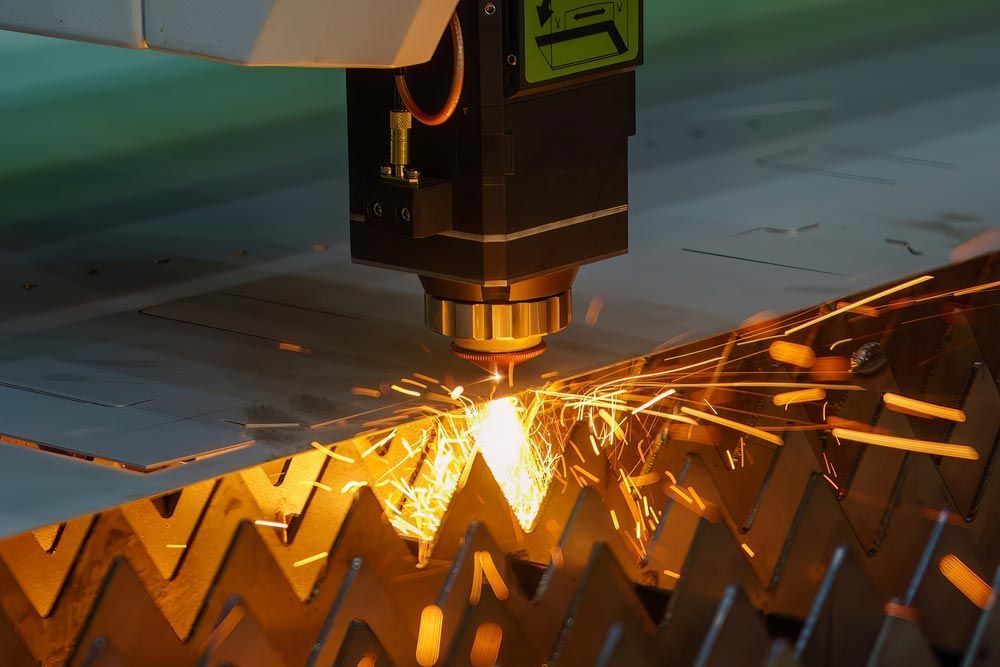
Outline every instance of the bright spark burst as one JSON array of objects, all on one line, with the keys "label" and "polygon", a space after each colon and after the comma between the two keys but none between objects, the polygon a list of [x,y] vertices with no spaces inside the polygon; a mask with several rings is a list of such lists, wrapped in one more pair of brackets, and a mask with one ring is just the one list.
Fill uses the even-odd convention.
[{"label": "bright spark burst", "polygon": [[519,399],[511,397],[491,401],[473,415],[472,438],[496,479],[522,528],[528,532],[532,529],[552,479],[557,457],[553,447],[539,430],[531,431],[532,415],[522,408]]},{"label": "bright spark burst", "polygon": [[[972,447],[903,438],[886,433],[865,431],[839,416],[827,392],[871,392],[867,386],[851,383],[846,358],[815,356],[814,348],[787,340],[790,335],[846,313],[874,316],[884,309],[899,309],[931,299],[970,294],[1000,287],[1000,282],[877,306],[868,305],[932,279],[924,275],[853,302],[839,302],[833,310],[799,314],[737,334],[724,343],[690,348],[666,358],[656,354],[575,378],[555,379],[557,372],[541,375],[551,381],[541,388],[490,401],[476,393],[476,387],[486,385],[492,392],[504,376],[491,374],[465,388],[417,372],[390,387],[397,394],[433,402],[426,406],[409,401],[391,416],[364,424],[385,429],[358,449],[357,464],[369,470],[369,485],[381,500],[394,527],[403,535],[420,541],[419,562],[425,565],[452,497],[465,482],[476,454],[481,454],[523,531],[531,532],[555,480],[566,493],[570,481],[581,487],[620,479],[621,501],[617,513],[608,506],[611,521],[641,558],[661,517],[653,509],[661,474],[669,478],[669,493],[689,509],[709,518],[720,511],[690,486],[681,486],[668,471],[654,470],[655,450],[667,444],[675,432],[692,441],[716,445],[714,432],[740,442],[719,447],[727,468],[735,474],[754,464],[753,448],[784,445],[783,431],[824,430],[834,439],[974,460],[978,455]],[[781,408],[822,401],[822,422],[745,410],[733,397],[756,397]],[[906,413],[960,422],[966,417],[960,410],[888,393],[883,399],[887,407]],[[814,382],[783,380],[746,370],[742,360],[761,355],[809,371]],[[342,463],[355,462],[347,454],[315,442],[314,447]],[[837,471],[825,457],[826,480],[837,489]],[[365,481],[344,483],[341,493],[355,493]],[[356,387],[357,395],[375,395],[378,391]],[[826,347],[832,349],[853,341],[846,338]],[[610,475],[594,476],[608,465]]]}]

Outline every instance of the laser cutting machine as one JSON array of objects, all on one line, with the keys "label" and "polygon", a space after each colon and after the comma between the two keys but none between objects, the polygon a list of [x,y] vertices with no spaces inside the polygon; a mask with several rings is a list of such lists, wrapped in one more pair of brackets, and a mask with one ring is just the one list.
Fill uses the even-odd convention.
[{"label": "laser cutting machine", "polygon": [[0,28],[139,48],[147,48],[253,66],[349,67],[347,82],[350,189],[351,254],[354,261],[418,274],[424,287],[426,323],[432,330],[454,338],[453,353],[491,372],[512,373],[514,366],[545,352],[544,337],[562,330],[570,323],[572,286],[579,266],[628,251],[628,140],[635,132],[635,69],[642,60],[642,1],[528,0],[521,1],[437,0],[358,2],[342,0],[262,0],[250,4],[168,0],[100,1],[80,10],[72,0],[53,3],[0,3]]},{"label": "laser cutting machine", "polygon": [[[413,665],[703,665],[793,667],[1000,665],[1000,481],[1000,263],[995,159],[1000,150],[1000,5],[993,0],[793,0],[644,3],[640,0],[0,0],[0,28],[193,57],[174,58],[0,32],[0,118],[7,128],[0,147],[0,664],[403,667]],[[493,401],[499,377],[522,361],[516,392]],[[454,427],[486,408],[475,430]]]}]

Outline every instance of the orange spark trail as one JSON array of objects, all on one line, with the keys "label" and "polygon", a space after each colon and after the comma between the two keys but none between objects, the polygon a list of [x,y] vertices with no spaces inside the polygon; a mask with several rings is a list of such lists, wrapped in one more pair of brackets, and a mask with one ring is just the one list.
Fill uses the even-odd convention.
[{"label": "orange spark trail", "polygon": [[975,449],[966,445],[942,443],[905,438],[895,436],[851,430],[837,427],[832,429],[833,436],[838,439],[872,445],[905,450],[935,455],[946,456],[968,460],[979,460],[979,455]]},{"label": "orange spark trail", "polygon": [[890,295],[904,290],[914,286],[933,279],[932,275],[925,275],[877,293],[868,297],[846,305],[831,312],[814,318],[804,323],[786,330],[783,335],[787,336],[807,328],[831,318]]}]

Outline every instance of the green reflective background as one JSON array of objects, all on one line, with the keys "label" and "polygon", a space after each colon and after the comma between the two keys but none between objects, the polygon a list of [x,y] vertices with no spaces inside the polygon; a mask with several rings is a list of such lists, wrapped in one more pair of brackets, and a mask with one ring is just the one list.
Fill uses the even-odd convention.
[{"label": "green reflective background", "polygon": [[[139,52],[11,33],[0,33],[0,204],[5,246],[8,250],[39,236],[39,225],[69,236],[113,220],[119,223],[226,200],[342,172],[345,168],[343,73],[330,70],[251,69],[151,52]],[[646,0],[646,66],[640,72],[640,105],[719,89],[821,63],[938,39],[1000,23],[1000,3],[995,0],[713,0],[709,2]],[[330,192],[331,215],[347,213],[343,192]]]}]

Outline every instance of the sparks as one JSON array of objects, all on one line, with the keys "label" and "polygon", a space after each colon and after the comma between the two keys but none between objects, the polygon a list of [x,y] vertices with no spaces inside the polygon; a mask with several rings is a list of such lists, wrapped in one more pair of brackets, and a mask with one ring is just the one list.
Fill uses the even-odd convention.
[{"label": "sparks", "polygon": [[799,390],[777,394],[773,397],[773,402],[775,406],[785,406],[814,401],[824,400],[827,392],[823,389],[815,388],[813,389],[807,389]]},{"label": "sparks", "polygon": [[294,562],[292,567],[297,568],[326,559],[329,555],[328,552],[322,552]]},{"label": "sparks", "polygon": [[870,296],[855,302],[846,304],[842,307],[823,315],[811,319],[797,326],[791,328],[785,331],[783,335],[787,336],[844,313],[882,298],[909,288],[933,279],[932,275],[925,275],[920,277],[882,291]]},{"label": "sparks", "polygon": [[883,397],[886,407],[897,412],[930,418],[937,418],[959,423],[966,422],[966,414],[962,410],[938,405],[886,392]]},{"label": "sparks", "polygon": [[866,444],[942,456],[947,456],[967,460],[979,460],[978,451],[971,447],[964,445],[925,441],[875,433],[857,431],[841,428],[833,428],[832,433],[837,440],[846,440]]},{"label": "sparks", "polygon": [[994,591],[990,586],[954,554],[947,554],[939,560],[939,568],[942,574],[967,598],[975,605],[984,610],[989,609],[994,598]]},{"label": "sparks", "polygon": [[778,362],[804,368],[810,368],[816,363],[816,356],[814,351],[810,347],[785,341],[775,341],[771,343],[768,351],[771,358]]},{"label": "sparks", "polygon": [[356,460],[338,453],[329,447],[321,444],[318,442],[314,441],[310,443],[313,448],[340,462],[348,464],[354,464]]},{"label": "sparks", "polygon": [[487,551],[480,551],[476,554],[481,565],[483,576],[498,600],[503,601],[509,597],[509,590],[500,573],[496,566],[491,554]]},{"label": "sparks", "polygon": [[701,419],[742,432],[777,446],[783,446],[784,442],[780,436],[750,426],[745,424],[690,408],[685,406],[681,408],[682,412]]},{"label": "sparks", "polygon": [[497,663],[502,642],[503,630],[499,624],[492,622],[485,622],[478,626],[470,653],[470,663],[475,667],[491,667]]},{"label": "sparks", "polygon": [[432,667],[437,663],[440,656],[441,639],[443,623],[443,610],[436,605],[427,605],[422,611],[420,620],[415,657],[417,664],[421,667]]},{"label": "sparks", "polygon": [[484,406],[475,418],[472,434],[473,441],[491,470],[520,524],[525,531],[531,530],[552,479],[555,457],[550,447],[530,436],[525,423],[523,410],[517,398],[510,397],[492,401]]}]

